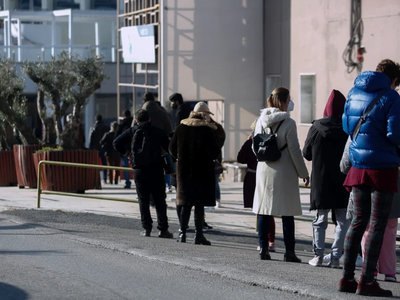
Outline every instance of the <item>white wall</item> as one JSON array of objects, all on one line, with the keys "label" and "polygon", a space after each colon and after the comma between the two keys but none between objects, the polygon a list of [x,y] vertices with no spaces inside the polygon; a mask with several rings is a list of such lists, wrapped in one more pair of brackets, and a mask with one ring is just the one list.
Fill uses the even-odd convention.
[{"label": "white wall", "polygon": [[162,97],[163,101],[168,101],[168,96],[175,92],[181,92],[186,100],[197,100],[220,99],[225,100],[225,128],[227,135],[227,139],[224,150],[224,160],[235,160],[238,150],[250,132],[249,127],[258,114],[263,101],[263,0],[166,0],[163,5],[164,9],[163,14],[163,76]]}]

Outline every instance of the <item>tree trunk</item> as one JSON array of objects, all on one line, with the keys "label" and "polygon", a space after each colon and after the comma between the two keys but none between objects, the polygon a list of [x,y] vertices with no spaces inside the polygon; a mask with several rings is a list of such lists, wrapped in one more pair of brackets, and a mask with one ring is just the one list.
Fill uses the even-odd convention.
[{"label": "tree trunk", "polygon": [[8,144],[7,141],[6,137],[6,133],[3,127],[3,125],[0,125],[0,151],[6,151],[10,149]]}]

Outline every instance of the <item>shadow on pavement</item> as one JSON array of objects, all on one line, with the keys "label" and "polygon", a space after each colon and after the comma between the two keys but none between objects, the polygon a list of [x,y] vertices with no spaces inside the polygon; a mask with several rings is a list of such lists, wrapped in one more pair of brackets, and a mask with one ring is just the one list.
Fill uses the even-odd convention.
[{"label": "shadow on pavement", "polygon": [[0,282],[0,299],[5,300],[22,300],[29,299],[29,295],[23,290],[17,287],[4,283]]}]

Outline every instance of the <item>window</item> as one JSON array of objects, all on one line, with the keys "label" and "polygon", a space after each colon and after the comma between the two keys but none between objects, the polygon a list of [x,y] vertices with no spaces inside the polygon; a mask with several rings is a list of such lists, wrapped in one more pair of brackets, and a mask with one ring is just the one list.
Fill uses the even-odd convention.
[{"label": "window", "polygon": [[266,107],[268,106],[267,101],[269,97],[274,89],[281,86],[281,76],[279,75],[267,75],[266,78],[266,97],[264,105],[264,107]]},{"label": "window", "polygon": [[315,74],[300,74],[300,123],[307,124],[311,124],[315,117]]}]

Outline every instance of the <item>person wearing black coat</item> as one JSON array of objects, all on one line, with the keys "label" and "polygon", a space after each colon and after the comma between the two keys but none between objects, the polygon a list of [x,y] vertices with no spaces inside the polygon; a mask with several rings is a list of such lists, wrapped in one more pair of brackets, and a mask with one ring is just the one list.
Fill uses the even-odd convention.
[{"label": "person wearing black coat", "polygon": [[149,154],[152,161],[141,164],[133,159],[132,163],[134,171],[134,177],[139,203],[142,226],[144,230],[141,234],[143,236],[150,236],[152,229],[152,220],[150,212],[150,195],[153,197],[156,209],[158,226],[157,227],[160,231],[158,237],[163,238],[173,238],[173,234],[168,231],[169,226],[168,224],[165,185],[165,180],[162,156],[162,149],[168,152],[169,138],[165,131],[151,124],[149,114],[146,110],[142,109],[137,112],[135,117],[136,125],[125,131],[113,141],[113,146],[122,156],[129,157],[132,152],[131,144],[135,136],[135,132],[140,129],[146,132],[149,140],[143,148],[149,149]]},{"label": "person wearing black coat", "polygon": [[[123,113],[123,120],[121,120],[118,126],[115,134],[115,138],[122,134],[126,130],[130,129],[133,121],[130,110],[125,110]],[[123,171],[124,178],[125,180],[125,184],[124,188],[129,189],[131,186],[130,176],[130,172],[126,171]],[[122,166],[128,168],[129,166],[129,161],[127,157],[123,156],[121,156],[121,160]]]},{"label": "person wearing black coat", "polygon": [[[109,166],[114,166],[119,167],[120,165],[120,156],[118,152],[113,148],[113,141],[114,141],[118,124],[117,122],[112,122],[111,125],[111,129],[109,132],[105,133],[102,139],[101,139],[100,143],[104,150],[108,165]],[[118,184],[120,173],[120,171],[116,170],[108,170],[109,180],[109,184],[115,183],[113,184]],[[114,177],[114,173],[115,171],[115,175]]]},{"label": "person wearing black coat", "polygon": [[[102,165],[107,165],[107,163],[106,158],[104,154],[104,150],[101,148],[100,141],[104,135],[104,134],[110,130],[109,126],[105,125],[103,121],[102,115],[98,114],[95,118],[96,122],[91,128],[90,130],[89,141],[89,149],[91,150],[95,150],[99,151],[99,156],[101,160]],[[103,170],[103,179],[104,183],[107,183],[107,170]]]},{"label": "person wearing black coat", "polygon": [[314,232],[314,238],[313,242],[315,257],[308,263],[313,266],[321,266],[323,260],[325,245],[325,233],[328,223],[328,214],[331,209],[336,220],[335,239],[332,245],[329,266],[333,268],[339,268],[339,260],[343,253],[345,236],[350,223],[346,218],[346,216],[349,194],[343,185],[346,176],[340,171],[340,162],[348,136],[343,130],[342,123],[342,116],[346,99],[340,91],[332,90],[325,108],[323,118],[314,121],[308,133],[303,150],[303,155],[305,159],[312,162],[310,205],[310,210],[317,210],[316,216],[312,224]]}]

